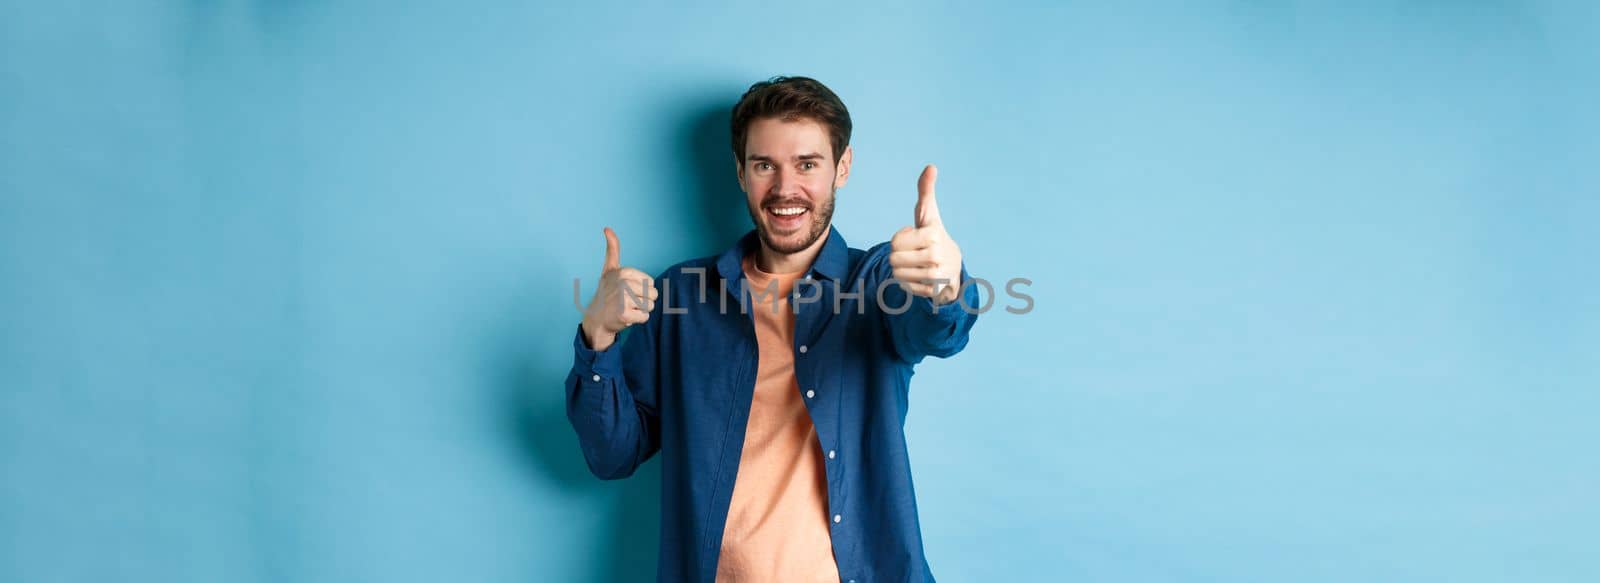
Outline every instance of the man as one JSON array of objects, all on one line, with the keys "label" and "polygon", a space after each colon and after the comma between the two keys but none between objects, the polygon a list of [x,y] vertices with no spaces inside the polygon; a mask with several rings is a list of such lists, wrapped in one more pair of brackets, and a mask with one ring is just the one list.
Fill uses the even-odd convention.
[{"label": "man", "polygon": [[[655,278],[621,264],[619,239],[609,227],[602,278],[574,339],[575,362],[566,382],[567,412],[590,470],[601,479],[623,479],[658,451],[662,457],[660,582],[932,582],[923,551],[903,428],[913,367],[927,356],[948,357],[964,348],[979,305],[958,248],[943,226],[935,199],[936,169],[930,164],[920,176],[913,223],[869,250],[852,249],[831,225],[836,190],[847,183],[852,159],[849,112],[833,92],[812,78],[780,77],[753,85],[733,109],[731,127],[737,174],[755,229],[723,254],[679,263]],[[629,337],[618,346],[618,334],[632,325]]]}]

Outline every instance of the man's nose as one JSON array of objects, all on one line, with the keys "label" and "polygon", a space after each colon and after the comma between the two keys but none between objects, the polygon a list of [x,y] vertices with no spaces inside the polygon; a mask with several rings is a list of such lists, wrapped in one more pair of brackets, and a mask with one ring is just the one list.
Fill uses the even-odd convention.
[{"label": "man's nose", "polygon": [[801,195],[800,182],[798,173],[791,169],[779,167],[773,186],[775,194],[786,197]]}]

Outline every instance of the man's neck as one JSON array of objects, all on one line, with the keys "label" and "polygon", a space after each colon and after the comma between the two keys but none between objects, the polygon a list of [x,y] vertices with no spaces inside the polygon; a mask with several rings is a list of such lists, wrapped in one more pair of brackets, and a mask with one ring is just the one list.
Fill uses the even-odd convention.
[{"label": "man's neck", "polygon": [[768,247],[765,241],[761,241],[756,260],[757,267],[761,270],[768,273],[795,273],[808,270],[812,265],[831,234],[831,225],[829,225],[817,240],[807,247],[794,253],[780,253]]}]

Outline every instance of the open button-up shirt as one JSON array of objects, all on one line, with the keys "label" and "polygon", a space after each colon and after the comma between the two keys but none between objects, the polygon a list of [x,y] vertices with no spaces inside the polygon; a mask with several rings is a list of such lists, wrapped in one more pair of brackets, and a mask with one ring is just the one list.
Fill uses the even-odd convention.
[{"label": "open button-up shirt", "polygon": [[[740,258],[758,248],[754,230],[726,253],[673,265],[654,280],[660,296],[648,322],[634,327],[604,352],[589,349],[580,329],[574,340],[575,361],[566,381],[567,411],[590,471],[602,479],[625,478],[658,452],[661,459],[661,522],[658,582],[713,582],[751,405],[759,352],[751,318],[749,295],[763,290],[745,290]],[[794,371],[826,459],[827,502],[832,546],[842,582],[933,583],[923,550],[904,429],[913,366],[928,356],[949,357],[964,348],[979,311],[977,286],[963,286],[956,303],[936,305],[927,298],[910,295],[892,281],[888,242],[864,250],[849,248],[834,227],[804,279],[795,283],[791,304],[795,306]],[[960,281],[970,281],[964,265]]]}]

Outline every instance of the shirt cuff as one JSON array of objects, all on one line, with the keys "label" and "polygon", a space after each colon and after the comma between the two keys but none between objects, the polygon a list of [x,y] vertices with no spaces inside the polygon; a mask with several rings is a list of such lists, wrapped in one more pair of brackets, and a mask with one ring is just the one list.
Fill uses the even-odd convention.
[{"label": "shirt cuff", "polygon": [[585,338],[580,324],[577,328],[574,340],[574,361],[573,370],[581,377],[591,377],[597,375],[603,378],[614,378],[621,376],[622,362],[620,353],[621,335],[604,351],[595,351],[589,347]]}]

